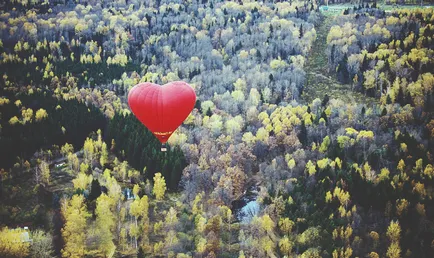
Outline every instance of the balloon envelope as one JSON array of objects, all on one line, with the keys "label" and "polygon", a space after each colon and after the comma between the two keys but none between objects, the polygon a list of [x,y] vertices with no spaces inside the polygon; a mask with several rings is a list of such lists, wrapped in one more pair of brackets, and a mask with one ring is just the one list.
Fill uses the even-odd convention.
[{"label": "balloon envelope", "polygon": [[157,84],[149,83],[141,83],[133,87],[128,94],[128,103],[134,115],[159,139],[161,143],[165,143],[176,129],[177,129],[188,116],[194,107],[196,100],[196,95],[193,88],[185,82],[179,81],[175,81],[161,86]]}]

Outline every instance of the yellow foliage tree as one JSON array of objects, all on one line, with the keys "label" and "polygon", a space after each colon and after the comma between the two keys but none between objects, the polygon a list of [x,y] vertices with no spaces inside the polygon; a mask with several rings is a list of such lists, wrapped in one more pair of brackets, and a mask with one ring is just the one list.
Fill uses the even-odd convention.
[{"label": "yellow foliage tree", "polygon": [[330,140],[329,136],[326,136],[323,140],[319,149],[319,150],[321,153],[325,153],[327,151],[330,144]]},{"label": "yellow foliage tree", "polygon": [[107,146],[105,142],[103,142],[101,147],[101,151],[100,162],[101,166],[104,167],[108,160],[108,153]]},{"label": "yellow foliage tree", "polygon": [[403,172],[405,168],[405,164],[404,160],[401,159],[398,163],[397,168],[401,173]]},{"label": "yellow foliage tree", "polygon": [[105,257],[112,257],[116,249],[116,247],[113,242],[116,219],[114,215],[115,204],[115,200],[103,193],[98,198],[96,202],[96,210],[95,208],[97,231],[99,236],[99,240],[98,244],[99,250],[103,253]]},{"label": "yellow foliage tree", "polygon": [[63,239],[65,243],[64,247],[62,250],[62,257],[70,257],[75,258],[84,257],[86,250],[86,243],[85,245],[87,222],[87,218],[91,216],[87,211],[84,201],[84,197],[81,195],[74,195],[71,200],[66,202],[66,204],[62,205],[62,214],[65,220],[64,228],[61,230]]},{"label": "yellow foliage tree", "polygon": [[394,242],[398,242],[400,238],[401,228],[398,221],[394,222],[395,221],[391,221],[386,234],[390,241]]},{"label": "yellow foliage tree", "polygon": [[282,254],[289,257],[291,254],[293,246],[293,242],[291,242],[287,236],[286,236],[281,239],[280,238],[279,244],[279,248]]},{"label": "yellow foliage tree", "polygon": [[18,123],[20,123],[20,121],[17,116],[15,116],[11,118],[10,117],[9,124],[14,125]]},{"label": "yellow foliage tree", "polygon": [[293,221],[288,218],[281,218],[279,221],[278,226],[279,224],[279,229],[281,230],[283,234],[289,234],[292,230],[292,229],[295,224]]},{"label": "yellow foliage tree", "polygon": [[423,174],[431,179],[432,178],[434,177],[434,170],[432,165],[430,164],[428,164],[425,168]]},{"label": "yellow foliage tree", "polygon": [[316,172],[316,168],[312,161],[310,160],[309,160],[306,165],[306,169],[305,169],[309,175],[310,176],[314,175]]},{"label": "yellow foliage tree", "polygon": [[9,229],[5,227],[0,230],[0,256],[5,257],[28,257],[30,244],[31,243],[22,241],[22,235],[25,231],[22,229]]},{"label": "yellow foliage tree", "polygon": [[388,249],[387,250],[386,256],[389,258],[400,258],[401,256],[401,249],[398,242],[392,242]]},{"label": "yellow foliage tree", "polygon": [[28,122],[31,122],[33,117],[33,110],[29,108],[27,109],[23,109],[21,113],[22,113],[23,121],[24,124]]},{"label": "yellow foliage tree", "polygon": [[73,180],[72,180],[74,187],[74,189],[79,189],[86,190],[88,186],[92,181],[93,178],[92,175],[88,175],[84,173],[80,172],[77,177]]},{"label": "yellow foliage tree", "polygon": [[156,173],[154,176],[154,182],[153,193],[156,197],[157,200],[161,200],[165,197],[164,196],[166,189],[166,183],[164,177],[160,174],[162,173]]},{"label": "yellow foliage tree", "polygon": [[369,252],[369,257],[372,258],[378,258],[381,256],[377,255],[379,254],[375,252],[371,252],[370,254]]},{"label": "yellow foliage tree", "polygon": [[371,231],[369,234],[373,242],[374,246],[374,248],[376,248],[379,242],[379,238],[380,238],[378,233],[374,231]]},{"label": "yellow foliage tree", "polygon": [[38,122],[43,120],[47,118],[48,116],[48,114],[46,110],[41,108],[42,109],[37,110],[35,117],[35,120]]}]

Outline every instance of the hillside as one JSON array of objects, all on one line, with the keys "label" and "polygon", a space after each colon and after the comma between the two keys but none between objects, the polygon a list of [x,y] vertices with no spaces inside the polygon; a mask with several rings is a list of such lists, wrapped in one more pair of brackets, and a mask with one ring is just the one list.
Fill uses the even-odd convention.
[{"label": "hillside", "polygon": [[[0,5],[0,257],[367,257],[431,257],[434,252],[434,172],[433,168],[434,126],[433,92],[434,82],[434,11],[432,7],[398,6],[372,3],[325,6],[322,1],[280,1],[82,0],[5,0]],[[175,81],[184,81],[194,89],[197,99],[191,113],[169,139],[167,152],[161,151],[161,142],[133,114],[128,104],[128,95],[133,86],[144,82],[162,85]]]}]

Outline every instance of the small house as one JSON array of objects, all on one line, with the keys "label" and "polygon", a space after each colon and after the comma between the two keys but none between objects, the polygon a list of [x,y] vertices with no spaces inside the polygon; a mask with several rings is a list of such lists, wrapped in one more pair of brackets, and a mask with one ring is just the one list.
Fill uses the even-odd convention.
[{"label": "small house", "polygon": [[24,232],[21,233],[21,241],[24,242],[33,242],[33,241],[30,237],[30,236],[29,232],[28,227],[24,227]]},{"label": "small house", "polygon": [[[24,227],[24,229],[20,228],[12,229],[11,230],[14,234],[15,236],[14,238],[16,239],[15,242],[19,242],[20,241],[24,243],[27,242],[31,243],[34,241],[30,238],[30,234],[28,228],[29,227]],[[16,232],[17,235],[15,235]]]}]

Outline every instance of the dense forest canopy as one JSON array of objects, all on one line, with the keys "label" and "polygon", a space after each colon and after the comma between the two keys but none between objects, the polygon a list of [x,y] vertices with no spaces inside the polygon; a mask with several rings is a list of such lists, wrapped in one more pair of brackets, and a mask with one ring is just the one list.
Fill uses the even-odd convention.
[{"label": "dense forest canopy", "polygon": [[101,111],[93,106],[88,107],[84,104],[79,102],[75,99],[67,100],[52,98],[47,92],[41,93],[40,92],[29,95],[22,94],[15,96],[11,96],[6,103],[2,105],[1,135],[0,142],[1,146],[9,146],[6,148],[1,148],[0,153],[2,168],[10,168],[15,162],[16,156],[27,160],[35,152],[41,148],[47,148],[53,145],[59,145],[68,142],[72,144],[77,148],[81,147],[84,140],[90,133],[104,127],[105,123],[105,119]]},{"label": "dense forest canopy", "polygon": [[[349,3],[345,1],[314,1],[122,0],[112,1],[8,0],[0,3],[0,257],[375,257],[429,257],[434,252],[433,85],[433,53],[434,8],[397,7],[381,3]],[[159,142],[131,113],[127,104],[128,91],[139,82],[163,83],[184,80],[194,88],[198,98],[194,110],[170,138],[168,153],[160,152]],[[310,80],[313,76],[341,87],[352,101],[345,101],[338,95],[316,95]],[[233,204],[252,194],[254,205],[245,205],[242,214]],[[313,44],[324,38],[324,53],[319,53]],[[323,58],[322,69],[312,69],[312,61]],[[333,12],[320,6],[340,2],[346,5],[329,5]],[[20,241],[28,233],[33,242]],[[373,99],[365,102],[357,93]]]},{"label": "dense forest canopy", "polygon": [[[339,25],[335,25],[330,31],[327,38],[329,47],[329,59],[330,69],[336,69],[338,75],[342,81],[353,81],[356,87],[361,89],[371,96],[381,97],[381,102],[390,104],[397,102],[402,105],[409,104],[432,111],[432,94],[434,65],[433,61],[434,45],[432,39],[434,31],[432,25],[434,18],[430,9],[421,9],[414,11],[405,10],[399,11],[387,16],[384,11],[374,8],[355,8],[347,10],[344,13],[350,13],[354,15],[345,15],[338,21]],[[346,29],[341,31],[341,25]],[[364,40],[355,40],[362,37]]]}]

